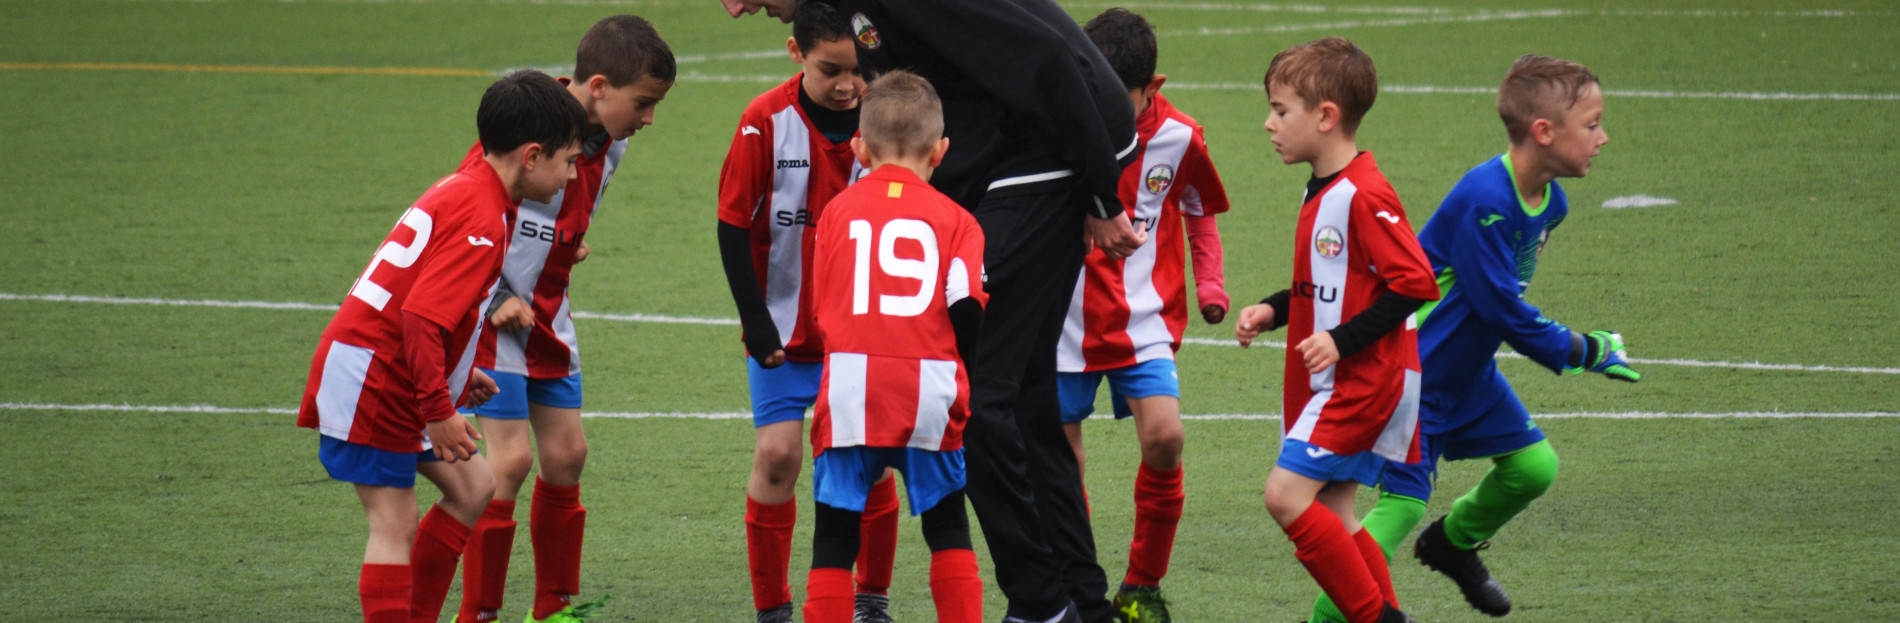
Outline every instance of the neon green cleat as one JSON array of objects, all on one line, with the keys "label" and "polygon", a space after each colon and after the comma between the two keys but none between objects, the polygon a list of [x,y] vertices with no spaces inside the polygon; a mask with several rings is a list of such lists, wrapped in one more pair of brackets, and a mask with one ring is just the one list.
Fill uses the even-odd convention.
[{"label": "neon green cleat", "polygon": [[1139,587],[1119,591],[1115,596],[1112,603],[1116,609],[1115,616],[1122,623],[1170,623],[1171,619],[1168,609],[1168,601],[1163,597],[1159,587]]},{"label": "neon green cleat", "polygon": [[531,610],[524,619],[524,623],[581,623],[590,618],[597,616],[597,610],[601,607],[612,597],[608,594],[595,601],[577,605],[570,605],[544,619],[535,620]]}]

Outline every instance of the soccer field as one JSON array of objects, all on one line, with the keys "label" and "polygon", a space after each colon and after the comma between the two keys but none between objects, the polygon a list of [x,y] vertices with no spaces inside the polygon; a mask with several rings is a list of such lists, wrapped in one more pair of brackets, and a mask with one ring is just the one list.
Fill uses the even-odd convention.
[{"label": "soccer field", "polygon": [[[509,67],[567,70],[578,35],[601,16],[630,12],[652,19],[679,57],[681,79],[631,146],[587,238],[594,255],[576,269],[573,293],[587,376],[588,435],[586,597],[614,593],[605,620],[737,621],[751,618],[741,519],[751,445],[741,348],[713,237],[718,169],[744,103],[797,70],[782,54],[788,28],[762,17],[731,22],[712,0],[397,1],[0,0],[0,182],[11,191],[0,232],[0,588],[0,620],[351,620],[365,526],[354,494],[316,464],[314,434],[292,425],[314,347],[331,311],[410,200],[455,166],[474,137],[473,110],[483,88]],[[1553,235],[1528,299],[1561,323],[1623,332],[1645,380],[1635,385],[1553,375],[1519,358],[1500,363],[1564,459],[1559,485],[1497,537],[1485,560],[1517,601],[1516,621],[1900,620],[1900,401],[1900,272],[1900,205],[1900,5],[1890,2],[1556,0],[1532,4],[1460,0],[1289,5],[1215,1],[1124,3],[1157,25],[1169,98],[1200,121],[1235,208],[1221,219],[1229,291],[1236,302],[1256,300],[1287,282],[1295,203],[1309,170],[1280,165],[1260,125],[1267,111],[1259,79],[1275,50],[1326,35],[1348,36],[1374,56],[1384,90],[1359,132],[1420,226],[1463,172],[1505,148],[1493,90],[1513,58],[1530,51],[1585,62],[1603,78],[1610,140],[1587,179],[1566,181],[1572,214]],[[1212,415],[1187,422],[1188,503],[1167,588],[1185,621],[1300,620],[1317,590],[1260,504],[1260,486],[1277,448],[1282,347],[1233,348],[1231,327],[1194,323],[1179,357],[1185,412]],[[1131,425],[1099,421],[1087,425],[1097,542],[1111,578],[1124,568],[1136,450]],[[1449,582],[1402,557],[1392,567],[1405,608],[1421,621],[1479,621]],[[905,519],[893,603],[899,622],[930,620],[925,551],[915,519]],[[532,581],[525,527],[518,537],[506,617],[521,617]],[[1481,476],[1483,465],[1450,464],[1432,517]],[[795,594],[810,558],[801,545],[792,559]],[[1067,2],[1079,20],[1116,3]],[[986,607],[999,619],[1002,603],[992,584]],[[797,539],[809,543],[809,506]]]}]

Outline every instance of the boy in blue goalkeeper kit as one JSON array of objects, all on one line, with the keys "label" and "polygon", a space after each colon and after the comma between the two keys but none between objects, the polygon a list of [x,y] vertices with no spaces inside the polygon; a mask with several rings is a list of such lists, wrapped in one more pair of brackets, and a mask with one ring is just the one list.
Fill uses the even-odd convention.
[{"label": "boy in blue goalkeeper kit", "polygon": [[[1556,454],[1496,366],[1495,356],[1502,343],[1556,373],[1594,372],[1633,383],[1641,376],[1627,365],[1620,335],[1609,331],[1579,332],[1549,319],[1523,298],[1551,232],[1567,215],[1567,200],[1555,177],[1583,177],[1607,137],[1602,128],[1603,98],[1596,76],[1579,63],[1526,54],[1513,65],[1500,89],[1497,106],[1511,141],[1510,151],[1470,170],[1450,192],[1418,237],[1436,275],[1443,296],[1416,312],[1423,372],[1420,412],[1422,462],[1387,465],[1380,500],[1361,522],[1388,554],[1424,518],[1438,460],[1489,458],[1494,464],[1478,486],[1454,502],[1449,514],[1428,526],[1418,537],[1413,553],[1425,565],[1452,578],[1473,608],[1496,617],[1510,612],[1510,600],[1477,557],[1491,536],[1550,487],[1558,468]],[[1335,606],[1322,595],[1312,621],[1345,621]]]}]

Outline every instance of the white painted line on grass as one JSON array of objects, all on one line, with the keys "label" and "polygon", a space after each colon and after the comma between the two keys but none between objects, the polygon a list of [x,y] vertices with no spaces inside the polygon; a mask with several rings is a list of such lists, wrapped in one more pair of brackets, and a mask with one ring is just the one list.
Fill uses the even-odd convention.
[{"label": "white painted line on grass", "polygon": [[1195,29],[1167,31],[1158,34],[1165,36],[1224,36],[1340,30],[1357,28],[1390,27],[1435,24],[1470,23],[1552,18],[1583,15],[1588,12],[1557,9],[1523,11],[1487,11],[1470,14],[1413,18],[1306,23],[1230,28],[1203,27]]},{"label": "white painted line on grass", "polygon": [[1674,199],[1638,194],[1638,195],[1618,197],[1604,201],[1601,207],[1608,209],[1616,209],[1637,208],[1674,205],[1679,203]]},{"label": "white painted line on grass", "polygon": [[[338,305],[250,301],[104,297],[56,294],[46,295],[31,295],[0,293],[0,300],[171,306],[185,306],[332,311],[338,309]],[[1705,361],[1682,359],[1656,359],[1630,358],[1630,362],[1637,364],[1783,371],[1900,374],[1900,367],[1868,367]],[[643,314],[616,314],[574,311],[573,318],[613,321],[722,326],[739,326],[737,319]],[[1184,344],[1229,347],[1237,347],[1238,343],[1230,338],[1208,338],[1188,337],[1183,339]],[[1255,344],[1269,348],[1283,349],[1288,346],[1283,341],[1257,340]],[[1498,353],[1499,358],[1524,358],[1519,353]]]},{"label": "white painted line on grass", "polygon": [[[1900,93],[1805,93],[1783,92],[1621,90],[1613,89],[1605,92],[1608,97],[1655,99],[1723,99],[1757,101],[1900,101]],[[1473,95],[1496,96],[1497,87],[1475,87],[1416,85],[1387,85],[1379,87],[1382,94],[1449,95]],[[1265,92],[1260,82],[1170,82],[1166,88],[1173,89]]]}]

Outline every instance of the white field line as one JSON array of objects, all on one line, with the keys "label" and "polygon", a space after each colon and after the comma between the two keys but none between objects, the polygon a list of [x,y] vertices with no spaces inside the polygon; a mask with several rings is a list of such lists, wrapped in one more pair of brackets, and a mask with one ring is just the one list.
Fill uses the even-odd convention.
[{"label": "white field line", "polygon": [[[1690,412],[1686,413],[1633,411],[1629,412],[1583,412],[1535,414],[1536,419],[1783,419],[1806,418],[1859,419],[1900,417],[1900,413],[1890,412]],[[140,405],[28,403],[0,402],[0,410],[31,411],[127,412],[182,414],[250,414],[291,415],[297,413],[296,409],[277,407],[221,407],[205,405]],[[583,417],[611,419],[680,419],[733,420],[750,419],[750,412],[583,412]],[[1280,420],[1280,414],[1184,414],[1183,420]]]},{"label": "white field line", "polygon": [[1490,11],[1459,15],[1425,17],[1287,24],[1264,26],[1229,28],[1202,27],[1194,29],[1168,31],[1157,33],[1162,36],[1223,36],[1341,30],[1354,28],[1395,27],[1431,24],[1470,23],[1552,18],[1583,15],[1588,12],[1557,9],[1522,11]]},{"label": "white field line", "polygon": [[[58,294],[36,295],[0,293],[0,301],[28,301],[170,306],[335,311],[339,306],[311,303],[103,297]],[[1884,367],[1863,367],[1747,362],[1721,362],[1678,359],[1654,359],[1630,358],[1634,364],[1783,371],[1900,374],[1900,368]],[[613,321],[724,326],[738,326],[737,319],[643,314],[615,314],[580,311],[573,311],[573,318]],[[1184,344],[1230,347],[1239,346],[1233,339],[1200,338],[1188,337],[1183,340]],[[1261,340],[1256,343],[1264,347],[1282,349],[1288,347],[1284,342]],[[1499,358],[1523,358],[1516,353],[1499,353]]]},{"label": "white field line", "polygon": [[[1612,89],[1605,91],[1606,96],[1613,97],[1656,99],[1725,99],[1759,101],[1900,101],[1900,93],[1816,93],[1717,91],[1683,91]],[[1476,87],[1417,85],[1387,85],[1379,87],[1382,94],[1451,95],[1473,95],[1496,96],[1497,87]],[[1265,92],[1260,82],[1170,82],[1166,88],[1173,89]]]},{"label": "white field line", "polygon": [[1435,15],[1461,13],[1466,10],[1434,7],[1325,6],[1321,5],[1254,3],[1200,2],[1136,2],[1084,2],[1064,3],[1068,7],[1076,8],[1101,9],[1120,7],[1136,12],[1159,11],[1185,11],[1218,12],[1229,11],[1248,12],[1321,14],[1332,13],[1416,15]]}]

